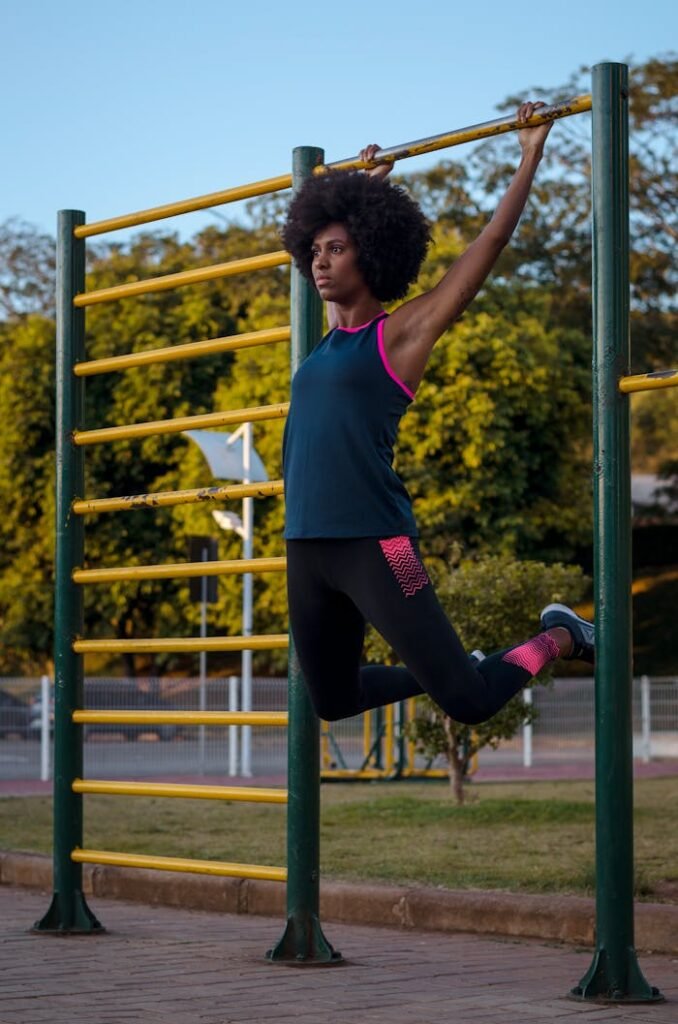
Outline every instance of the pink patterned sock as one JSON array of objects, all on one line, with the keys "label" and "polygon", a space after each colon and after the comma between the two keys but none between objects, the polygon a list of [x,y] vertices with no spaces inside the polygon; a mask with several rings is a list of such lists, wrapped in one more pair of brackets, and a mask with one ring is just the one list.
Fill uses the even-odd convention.
[{"label": "pink patterned sock", "polygon": [[543,633],[509,651],[502,657],[502,661],[520,666],[529,672],[532,676],[536,676],[543,667],[560,656],[560,648],[554,639],[547,633]]}]

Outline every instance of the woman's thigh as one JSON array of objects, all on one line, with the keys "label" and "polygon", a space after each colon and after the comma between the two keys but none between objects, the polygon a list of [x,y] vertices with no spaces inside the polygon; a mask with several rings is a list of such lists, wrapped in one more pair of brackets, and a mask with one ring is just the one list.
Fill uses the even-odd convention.
[{"label": "woman's thigh", "polygon": [[365,629],[364,618],[350,597],[332,585],[327,572],[328,542],[288,541],[287,550],[288,561],[287,576],[290,626],[298,659],[317,714],[328,721],[358,713],[360,700],[360,665]]},{"label": "woman's thigh", "polygon": [[355,541],[360,548],[352,565],[346,564],[342,571],[344,587],[364,618],[374,626],[416,678],[419,685],[444,707],[460,702],[465,711],[467,703],[475,704],[474,695],[483,684],[471,663],[457,634],[442,608],[420,557],[416,541],[404,537]]}]

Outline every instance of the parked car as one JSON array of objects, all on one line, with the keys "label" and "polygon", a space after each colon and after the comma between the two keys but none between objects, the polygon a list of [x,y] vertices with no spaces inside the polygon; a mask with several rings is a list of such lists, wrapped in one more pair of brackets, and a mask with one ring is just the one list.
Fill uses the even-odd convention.
[{"label": "parked car", "polygon": [[[171,710],[172,706],[163,698],[156,681],[142,685],[131,679],[112,679],[108,680],[95,680],[85,684],[85,707],[92,710],[149,711]],[[142,735],[153,735],[162,741],[170,741],[185,734],[181,727],[173,725],[123,725],[115,723],[94,723],[85,725],[85,738],[100,734],[122,734],[127,740],[136,740]]]},{"label": "parked car", "polygon": [[0,690],[0,737],[15,736],[26,738],[28,734],[30,711],[30,707],[19,698],[4,690]]}]

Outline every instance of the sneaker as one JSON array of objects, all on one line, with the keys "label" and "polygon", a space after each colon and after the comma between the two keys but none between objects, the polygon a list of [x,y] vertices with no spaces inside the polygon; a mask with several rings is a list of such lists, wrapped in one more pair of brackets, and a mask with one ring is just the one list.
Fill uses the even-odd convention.
[{"label": "sneaker", "polygon": [[482,651],[476,649],[469,655],[469,659],[474,667],[478,665],[486,657]]},{"label": "sneaker", "polygon": [[541,612],[540,621],[544,629],[551,629],[555,627],[563,627],[569,631],[573,641],[573,650],[569,655],[564,656],[564,660],[582,660],[593,664],[595,655],[595,629],[594,624],[580,617],[570,608],[562,604],[555,603],[547,605]]}]

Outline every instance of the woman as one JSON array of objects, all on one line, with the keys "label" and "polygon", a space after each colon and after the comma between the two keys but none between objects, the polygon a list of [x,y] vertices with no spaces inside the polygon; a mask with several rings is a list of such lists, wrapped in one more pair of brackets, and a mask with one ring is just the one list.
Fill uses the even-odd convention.
[{"label": "woman", "polygon": [[[416,526],[407,492],[391,466],[399,420],[413,399],[436,340],[457,320],[479,290],[511,236],[523,211],[551,124],[519,130],[522,160],[489,224],[433,289],[385,314],[382,304],[403,298],[417,276],[429,242],[428,226],[419,208],[405,192],[384,180],[391,167],[377,166],[371,173],[337,172],[309,178],[291,201],[282,240],[301,272],[313,282],[328,308],[329,331],[296,373],[283,446],[290,624],[298,657],[317,715],[329,721],[427,692],[452,719],[474,725],[491,717],[548,663],[559,657],[593,659],[594,627],[563,605],[550,605],[542,613],[543,632],[519,646],[485,657],[478,651],[469,657],[439,604],[419,555]],[[360,665],[366,622],[372,623],[403,661],[404,667]],[[525,123],[542,104],[525,103],[519,109],[518,120]],[[371,162],[378,148],[370,145],[360,155]]]}]

